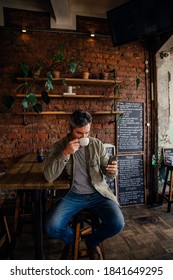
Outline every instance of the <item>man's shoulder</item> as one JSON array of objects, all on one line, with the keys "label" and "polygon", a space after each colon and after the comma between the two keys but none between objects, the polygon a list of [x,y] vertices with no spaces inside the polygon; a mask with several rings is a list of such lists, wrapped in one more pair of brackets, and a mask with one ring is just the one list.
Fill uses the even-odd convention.
[{"label": "man's shoulder", "polygon": [[68,136],[66,136],[62,138],[57,140],[54,144],[53,146],[55,147],[60,146],[66,144],[69,140]]},{"label": "man's shoulder", "polygon": [[97,145],[103,145],[103,143],[100,139],[92,137],[88,137],[90,138],[90,142]]}]

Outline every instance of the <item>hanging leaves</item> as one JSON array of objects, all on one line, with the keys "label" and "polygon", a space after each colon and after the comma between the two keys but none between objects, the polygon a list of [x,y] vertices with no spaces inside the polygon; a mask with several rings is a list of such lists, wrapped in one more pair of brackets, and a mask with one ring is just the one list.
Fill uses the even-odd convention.
[{"label": "hanging leaves", "polygon": [[141,81],[140,77],[138,75],[136,78],[136,90],[138,90],[139,85]]},{"label": "hanging leaves", "polygon": [[25,111],[29,109],[29,106],[31,103],[33,107],[35,105],[37,101],[36,97],[34,93],[31,93],[27,95],[26,96],[22,101],[22,105]]},{"label": "hanging leaves", "polygon": [[29,75],[29,67],[27,63],[23,62],[20,64],[20,67],[24,77],[28,77]]},{"label": "hanging leaves", "polygon": [[75,63],[72,59],[69,63],[69,68],[71,73],[75,73],[77,67],[77,63]]},{"label": "hanging leaves", "polygon": [[27,99],[29,103],[30,102],[32,105],[36,104],[37,100],[35,93],[31,93],[27,95]]},{"label": "hanging leaves", "polygon": [[44,102],[45,103],[48,105],[50,101],[50,98],[47,92],[46,91],[42,91],[41,95]]},{"label": "hanging leaves", "polygon": [[53,78],[51,73],[49,71],[47,74],[47,81],[45,83],[45,87],[49,93],[51,90],[53,90],[53,86],[52,81]]},{"label": "hanging leaves", "polygon": [[37,103],[33,106],[34,111],[38,113],[41,113],[42,112],[42,108],[41,104]]},{"label": "hanging leaves", "polygon": [[29,102],[27,98],[26,98],[22,100],[22,105],[24,109],[24,110],[28,110],[29,108]]}]

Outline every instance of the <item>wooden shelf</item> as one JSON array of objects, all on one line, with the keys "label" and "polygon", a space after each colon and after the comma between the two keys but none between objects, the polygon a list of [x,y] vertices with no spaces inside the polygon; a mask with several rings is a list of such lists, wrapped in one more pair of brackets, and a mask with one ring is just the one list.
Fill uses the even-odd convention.
[{"label": "wooden shelf", "polygon": [[[95,85],[114,86],[115,84],[119,84],[122,82],[118,80],[108,80],[90,79],[70,78],[53,78],[53,83],[58,84],[62,84],[63,86],[63,79],[65,79],[68,85]],[[51,98],[68,99],[72,98],[77,99],[98,99],[107,100],[105,99],[113,100],[118,98],[114,96],[113,95],[109,96],[103,95],[97,95],[93,94],[89,95],[87,94],[82,95],[78,94],[74,95],[53,94],[49,93],[49,97]],[[71,115],[72,112],[58,111],[46,111],[39,113],[33,111],[31,112],[18,112],[15,114],[22,115]],[[91,111],[89,112],[93,115],[110,115],[123,114],[123,112],[117,111]],[[19,82],[23,82],[23,83],[27,81],[30,82],[42,83],[47,81],[47,78],[40,78],[35,80],[32,78],[20,78],[20,77],[16,79]],[[25,94],[16,93],[16,97],[25,97]],[[36,94],[36,97],[40,98],[41,94],[37,93],[39,94]]]},{"label": "wooden shelf", "polygon": [[[72,113],[73,112],[57,111],[45,111],[40,113],[34,112],[21,112],[15,114],[19,115],[71,115]],[[92,111],[94,112],[89,112],[93,115],[110,115],[123,114],[123,112],[119,111],[111,111],[113,112],[107,111]]]},{"label": "wooden shelf", "polygon": [[[119,84],[122,82],[118,80],[105,80],[93,79],[89,79],[71,78],[53,78],[53,80],[52,81],[56,83],[62,83],[62,80],[65,79],[67,83],[72,85],[73,84],[78,84],[95,85],[105,85],[109,86],[112,85]],[[26,81],[31,82],[35,80],[33,78],[19,78],[21,77],[17,78],[17,81],[21,82],[25,82]],[[35,82],[46,82],[47,80],[46,76],[45,78],[42,78],[36,79]]]},{"label": "wooden shelf", "polygon": [[[74,98],[79,99],[77,98],[82,99],[80,98],[85,99],[115,99],[113,98],[117,99],[117,97],[112,96],[114,95],[109,96],[99,95],[78,95],[80,94],[72,95],[65,95],[61,94],[63,95],[51,94],[52,93],[48,94],[50,98],[58,98],[62,99],[69,98]],[[16,94],[16,97],[25,97],[25,94]],[[36,97],[39,98],[41,97],[41,94],[36,94]]]}]

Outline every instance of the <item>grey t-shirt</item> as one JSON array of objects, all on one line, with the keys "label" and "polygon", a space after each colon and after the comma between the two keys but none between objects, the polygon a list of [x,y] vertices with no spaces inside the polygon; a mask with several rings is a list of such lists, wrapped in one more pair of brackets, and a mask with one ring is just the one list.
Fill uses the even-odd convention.
[{"label": "grey t-shirt", "polygon": [[80,147],[78,151],[75,152],[73,156],[74,160],[75,167],[74,178],[74,183],[72,187],[72,191],[76,193],[83,194],[90,194],[96,192],[95,188],[92,186],[89,174],[88,174],[86,161],[85,156],[85,147]]}]

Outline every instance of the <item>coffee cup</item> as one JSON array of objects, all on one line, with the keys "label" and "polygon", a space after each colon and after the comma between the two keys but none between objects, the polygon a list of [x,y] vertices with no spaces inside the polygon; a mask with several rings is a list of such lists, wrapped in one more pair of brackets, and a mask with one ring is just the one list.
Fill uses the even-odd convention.
[{"label": "coffee cup", "polygon": [[86,138],[82,138],[78,139],[79,141],[80,146],[83,147],[88,145],[89,143],[89,138],[85,137]]}]

